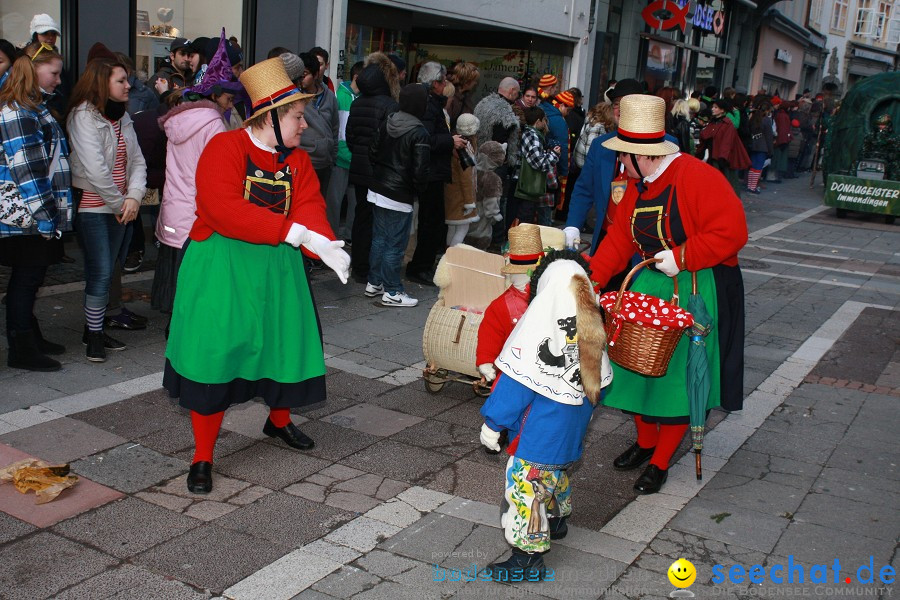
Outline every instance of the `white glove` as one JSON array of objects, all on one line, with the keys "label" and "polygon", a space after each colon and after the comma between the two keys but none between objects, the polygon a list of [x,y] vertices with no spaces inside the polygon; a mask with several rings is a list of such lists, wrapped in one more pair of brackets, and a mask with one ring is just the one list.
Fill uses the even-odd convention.
[{"label": "white glove", "polygon": [[477,366],[478,370],[485,378],[487,382],[491,382],[495,379],[497,375],[495,367],[492,363],[485,363]]},{"label": "white glove", "polygon": [[563,231],[564,231],[566,240],[566,247],[570,248],[577,249],[581,242],[580,237],[580,230],[575,227],[565,227]]},{"label": "white glove", "polygon": [[306,227],[297,223],[293,223],[284,241],[289,244],[295,247],[295,248],[310,241],[310,232]]},{"label": "white glove", "polygon": [[349,277],[350,261],[350,256],[343,250],[344,240],[332,241],[324,236],[313,231],[308,231],[309,241],[303,242],[303,246],[317,255],[330,268],[335,272],[343,284],[347,283]]},{"label": "white glove", "polygon": [[485,447],[496,452],[501,450],[499,443],[500,433],[492,430],[485,424],[483,423],[480,434],[480,441]]},{"label": "white glove", "polygon": [[656,268],[661,272],[670,277],[675,277],[680,271],[675,258],[674,254],[672,250],[663,250],[654,255],[654,259],[663,260],[655,264]]}]

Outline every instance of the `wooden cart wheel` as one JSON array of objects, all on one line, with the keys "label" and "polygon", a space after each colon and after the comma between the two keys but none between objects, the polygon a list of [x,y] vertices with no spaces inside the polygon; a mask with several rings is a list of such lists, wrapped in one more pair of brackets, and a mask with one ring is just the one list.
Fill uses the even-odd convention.
[{"label": "wooden cart wheel", "polygon": [[424,378],[424,380],[426,391],[432,394],[438,394],[443,388],[446,384],[446,382],[437,383],[429,380]]},{"label": "wooden cart wheel", "polygon": [[486,398],[491,394],[491,386],[485,383],[481,380],[477,380],[472,383],[475,394],[479,397]]},{"label": "wooden cart wheel", "polygon": [[446,384],[449,373],[446,369],[438,369],[433,371],[426,369],[423,374],[423,380],[425,385],[426,391],[432,394],[436,394],[440,392]]}]

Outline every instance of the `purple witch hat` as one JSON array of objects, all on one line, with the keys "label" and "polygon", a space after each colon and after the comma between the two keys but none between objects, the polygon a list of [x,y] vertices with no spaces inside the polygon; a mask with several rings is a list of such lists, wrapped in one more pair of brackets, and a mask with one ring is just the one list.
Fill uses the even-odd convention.
[{"label": "purple witch hat", "polygon": [[204,96],[208,96],[213,93],[227,92],[232,93],[237,93],[243,90],[242,84],[235,80],[232,70],[232,66],[229,60],[226,49],[227,42],[225,29],[222,28],[219,44],[215,53],[208,63],[205,73],[201,81],[184,92],[186,94],[192,93]]}]

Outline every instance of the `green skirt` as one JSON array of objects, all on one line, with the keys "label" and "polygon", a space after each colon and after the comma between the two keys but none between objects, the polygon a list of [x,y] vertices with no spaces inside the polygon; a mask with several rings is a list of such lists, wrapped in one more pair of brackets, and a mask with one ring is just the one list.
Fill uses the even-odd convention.
[{"label": "green skirt", "polygon": [[323,376],[325,369],[321,335],[300,250],[285,244],[274,246],[253,244],[213,234],[208,240],[189,243],[179,273],[166,356],[171,366],[180,377],[202,384],[219,384],[239,380],[249,381],[266,380],[283,383],[296,383]]},{"label": "green skirt", "polygon": [[[669,364],[666,374],[661,377],[650,377],[642,375],[613,363],[613,382],[606,388],[605,405],[646,416],[668,418],[689,416],[689,404],[686,381],[688,347],[690,342],[688,336],[684,334],[679,342]],[[697,273],[698,289],[712,318],[710,333],[705,337],[707,358],[709,362],[711,386],[707,409],[720,406],[720,380],[717,301],[716,288],[712,270],[704,269]],[[645,268],[631,287],[632,291],[639,292],[670,300],[673,292],[673,283],[668,276]],[[691,292],[691,273],[683,271],[678,274],[679,294],[679,306],[686,309]]]}]

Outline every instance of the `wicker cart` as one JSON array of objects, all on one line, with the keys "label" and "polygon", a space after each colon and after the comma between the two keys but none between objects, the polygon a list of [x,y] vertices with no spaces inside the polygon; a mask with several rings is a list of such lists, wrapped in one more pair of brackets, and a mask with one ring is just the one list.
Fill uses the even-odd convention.
[{"label": "wicker cart", "polygon": [[427,364],[422,374],[427,392],[438,394],[447,383],[453,381],[471,385],[479,396],[488,396],[491,387],[484,383],[477,369],[475,356],[478,330],[486,307],[505,290],[505,278],[500,271],[505,263],[503,257],[472,248],[463,246],[449,248],[437,270],[440,275],[436,278],[441,285],[440,297],[432,308],[426,321],[423,336],[423,351]]}]

